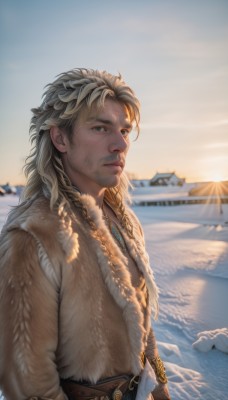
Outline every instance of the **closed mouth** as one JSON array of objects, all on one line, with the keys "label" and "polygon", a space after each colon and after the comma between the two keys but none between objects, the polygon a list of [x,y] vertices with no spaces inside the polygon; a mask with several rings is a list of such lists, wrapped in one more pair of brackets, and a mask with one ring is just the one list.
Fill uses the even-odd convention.
[{"label": "closed mouth", "polygon": [[106,166],[114,166],[124,168],[124,163],[120,161],[114,161],[114,162],[103,164]]}]

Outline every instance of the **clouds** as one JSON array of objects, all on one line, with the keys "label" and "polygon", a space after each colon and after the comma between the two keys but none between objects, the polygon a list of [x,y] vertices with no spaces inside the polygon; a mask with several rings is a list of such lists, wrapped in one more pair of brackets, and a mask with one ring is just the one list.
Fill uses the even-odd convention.
[{"label": "clouds", "polygon": [[[185,119],[182,121],[165,121],[165,119],[164,119],[160,121],[153,121],[150,123],[145,123],[141,124],[141,129],[145,130],[158,129],[171,129],[180,130],[178,129],[185,130],[190,130],[194,129],[203,130],[206,128],[210,128],[223,127],[227,128],[228,126],[228,120],[226,120],[208,121],[208,120],[197,123],[193,121],[188,121]],[[209,143],[207,147],[213,147],[213,144]],[[222,145],[225,143],[221,144]]]},{"label": "clouds", "polygon": [[[3,117],[0,129],[0,135],[6,138],[4,152],[12,148],[16,162],[12,174],[12,178],[21,169],[22,163],[28,144],[28,126],[31,108],[39,104],[44,86],[51,81],[59,73],[78,66],[105,69],[113,73],[121,72],[126,82],[132,86],[141,102],[142,108],[142,134],[129,157],[128,169],[133,172],[137,169],[142,177],[150,175],[159,168],[176,169],[176,164],[186,177],[193,177],[192,168],[194,156],[188,150],[193,147],[196,152],[210,149],[223,154],[223,149],[215,143],[226,143],[227,125],[228,80],[227,71],[228,26],[227,22],[228,2],[223,0],[214,1],[210,0],[140,0],[113,1],[95,0],[86,3],[78,0],[52,0],[35,2],[10,0],[1,3],[0,24],[2,41],[0,75],[2,86],[0,102]],[[0,168],[0,181],[9,180],[4,172],[9,173],[11,165],[6,159]],[[160,154],[155,154],[155,143]],[[201,166],[198,166],[198,174],[201,174]]]}]

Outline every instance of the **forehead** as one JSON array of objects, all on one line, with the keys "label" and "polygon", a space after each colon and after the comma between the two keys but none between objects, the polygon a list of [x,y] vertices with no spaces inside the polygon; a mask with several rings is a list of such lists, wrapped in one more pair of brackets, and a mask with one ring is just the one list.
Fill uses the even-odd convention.
[{"label": "forehead", "polygon": [[98,107],[97,105],[93,105],[91,109],[87,109],[83,112],[81,117],[80,120],[88,123],[93,122],[97,120],[103,120],[111,123],[115,123],[118,122],[124,124],[129,124],[131,123],[130,116],[129,112],[126,106],[126,105],[115,100],[110,99],[106,99],[103,106]]}]

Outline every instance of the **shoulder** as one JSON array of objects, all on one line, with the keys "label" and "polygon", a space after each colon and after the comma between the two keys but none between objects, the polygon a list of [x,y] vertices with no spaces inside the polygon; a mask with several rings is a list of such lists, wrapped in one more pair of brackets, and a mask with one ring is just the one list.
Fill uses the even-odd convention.
[{"label": "shoulder", "polygon": [[40,198],[33,201],[22,204],[16,207],[10,214],[1,234],[0,249],[0,263],[1,271],[7,275],[11,273],[16,275],[21,274],[26,274],[29,270],[39,275],[42,269],[44,278],[44,275],[51,283],[57,287],[60,280],[61,270],[61,266],[64,259],[64,249],[59,240],[60,224],[59,217],[50,210],[48,199]]},{"label": "shoulder", "polygon": [[50,210],[49,201],[44,197],[40,197],[35,199],[27,201],[15,207],[9,214],[7,221],[2,230],[3,234],[15,230],[28,231],[26,232],[44,234],[48,231],[55,231],[59,223],[58,215]]},{"label": "shoulder", "polygon": [[12,210],[9,215],[7,221],[2,230],[1,237],[0,251],[4,253],[10,253],[10,248],[16,255],[23,247],[25,252],[29,252],[33,244],[38,251],[41,244],[43,248],[45,248],[47,253],[51,255],[59,247],[56,243],[60,224],[58,216],[50,210],[49,201],[43,197],[28,201],[19,205]]}]

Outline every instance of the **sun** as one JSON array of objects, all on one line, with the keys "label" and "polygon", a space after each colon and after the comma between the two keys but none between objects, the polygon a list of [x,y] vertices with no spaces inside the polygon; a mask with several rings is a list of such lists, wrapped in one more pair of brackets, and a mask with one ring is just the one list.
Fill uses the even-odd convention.
[{"label": "sun", "polygon": [[221,175],[223,174],[215,173],[213,175],[212,173],[211,180],[212,181],[218,183],[223,181],[224,179],[225,178]]},{"label": "sun", "polygon": [[222,178],[220,176],[216,176],[212,179],[214,183],[215,181],[217,183],[222,181]]}]

